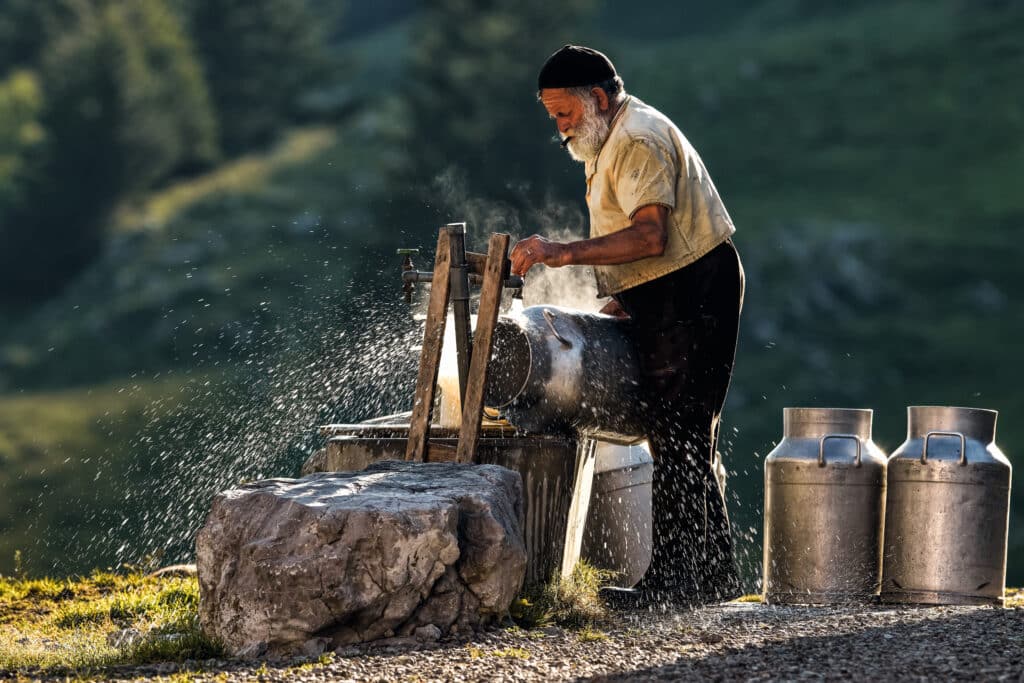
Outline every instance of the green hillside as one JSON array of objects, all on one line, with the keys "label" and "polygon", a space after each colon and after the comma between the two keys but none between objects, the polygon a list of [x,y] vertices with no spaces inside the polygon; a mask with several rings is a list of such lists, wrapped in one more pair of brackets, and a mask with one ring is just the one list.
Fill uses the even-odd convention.
[{"label": "green hillside", "polygon": [[[341,39],[332,48],[353,66],[349,92],[361,106],[341,117],[292,128],[274,143],[121,203],[102,254],[58,295],[28,310],[0,311],[0,492],[10,525],[0,536],[0,573],[10,573],[16,548],[30,572],[79,571],[164,550],[170,558],[188,554],[190,536],[213,492],[241,479],[292,474],[317,440],[313,429],[320,421],[361,419],[407,407],[415,363],[415,323],[400,299],[394,246],[430,246],[438,224],[465,217],[477,245],[495,228],[520,233],[580,223],[581,168],[561,156],[537,159],[537,177],[553,179],[544,206],[518,206],[477,193],[504,180],[501,153],[454,147],[447,155],[453,165],[472,153],[493,175],[486,184],[472,177],[445,187],[430,176],[410,190],[410,105],[402,96],[410,58],[408,42],[421,31],[416,14]],[[797,0],[723,4],[716,10],[681,4],[652,32],[633,17],[662,7],[652,1],[599,7],[577,32],[548,26],[553,48],[569,39],[598,43],[613,57],[630,91],[671,115],[701,152],[733,216],[748,283],[738,362],[727,411],[727,466],[734,471],[731,514],[742,537],[748,576],[755,576],[759,560],[762,459],[781,435],[781,408],[793,404],[875,408],[877,441],[888,451],[903,441],[907,404],[971,405],[1001,410],[998,443],[1018,466],[1024,449],[1023,365],[1015,354],[1024,330],[1024,299],[1018,277],[1024,233],[1024,196],[1016,190],[1024,171],[1024,105],[1014,84],[1024,70],[1024,10],[1010,2],[860,2],[827,11]],[[1024,582],[1024,507],[1018,482],[1011,525],[1010,583]],[[543,125],[543,115],[529,91],[515,97],[516,117]],[[542,55],[513,55],[533,65]]]}]

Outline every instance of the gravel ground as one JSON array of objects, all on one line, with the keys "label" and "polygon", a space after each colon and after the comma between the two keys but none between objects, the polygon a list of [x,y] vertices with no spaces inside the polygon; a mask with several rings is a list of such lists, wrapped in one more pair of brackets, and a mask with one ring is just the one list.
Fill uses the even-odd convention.
[{"label": "gravel ground", "polygon": [[668,613],[621,613],[601,631],[579,632],[553,627],[531,630],[499,629],[471,638],[415,647],[350,647],[337,652],[326,664],[315,661],[259,662],[218,661],[142,667],[105,674],[111,679],[154,678],[188,671],[195,680],[391,681],[648,680],[755,680],[844,679],[991,680],[1024,682],[1024,610],[969,607],[902,608],[851,608],[771,607],[746,602]]}]

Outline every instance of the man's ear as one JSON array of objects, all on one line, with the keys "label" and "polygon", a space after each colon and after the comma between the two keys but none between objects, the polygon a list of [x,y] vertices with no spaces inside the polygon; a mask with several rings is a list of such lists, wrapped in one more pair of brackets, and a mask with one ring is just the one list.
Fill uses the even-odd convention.
[{"label": "man's ear", "polygon": [[599,111],[606,112],[609,110],[610,102],[607,94],[605,90],[599,87],[595,87],[591,89],[590,93],[597,99]]}]

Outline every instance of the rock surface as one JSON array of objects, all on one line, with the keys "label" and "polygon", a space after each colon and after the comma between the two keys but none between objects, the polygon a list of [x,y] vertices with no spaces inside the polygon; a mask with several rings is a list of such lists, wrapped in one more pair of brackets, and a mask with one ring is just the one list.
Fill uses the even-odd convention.
[{"label": "rock surface", "polygon": [[221,639],[231,652],[297,653],[310,650],[310,641],[322,639],[323,648],[431,632],[434,626],[440,635],[477,629],[504,615],[522,584],[527,559],[522,534],[522,486],[519,474],[499,466],[390,462],[375,463],[362,472],[314,474],[301,479],[271,479],[219,493],[196,542],[200,595],[200,618],[204,631]]}]

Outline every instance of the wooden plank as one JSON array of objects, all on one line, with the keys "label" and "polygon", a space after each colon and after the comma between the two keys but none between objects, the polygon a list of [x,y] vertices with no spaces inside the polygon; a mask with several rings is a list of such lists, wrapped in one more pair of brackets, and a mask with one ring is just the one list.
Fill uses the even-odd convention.
[{"label": "wooden plank", "polygon": [[488,247],[488,256],[481,293],[466,393],[463,403],[463,411],[458,450],[458,462],[469,462],[474,459],[481,426],[484,396],[486,386],[488,365],[492,349],[494,330],[497,322],[503,286],[503,273],[510,241],[509,234],[496,233],[491,235]]},{"label": "wooden plank", "polygon": [[423,461],[428,437],[448,308],[450,281],[450,247],[448,230],[441,229],[439,234],[419,368],[415,390],[405,460]]},{"label": "wooden plank", "polygon": [[429,442],[426,451],[426,461],[431,462],[457,462],[457,442],[449,444],[445,443],[439,443],[437,440]]},{"label": "wooden plank", "polygon": [[561,567],[561,575],[563,579],[570,577],[581,555],[584,530],[590,502],[596,461],[596,440],[581,436],[577,449],[573,490],[567,522]]},{"label": "wooden plank", "polygon": [[450,275],[449,296],[452,312],[459,384],[459,393],[460,401],[464,401],[468,379],[472,346],[472,333],[470,317],[470,305],[471,295],[468,268],[466,262],[465,237],[466,228],[465,223],[453,223],[445,226],[444,230],[448,232],[450,248]]},{"label": "wooden plank", "polygon": [[481,276],[485,273],[487,256],[488,255],[479,253],[467,251],[465,254],[467,264],[470,273],[476,275]]}]

